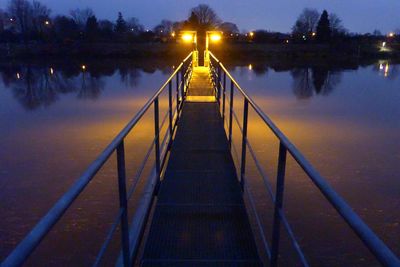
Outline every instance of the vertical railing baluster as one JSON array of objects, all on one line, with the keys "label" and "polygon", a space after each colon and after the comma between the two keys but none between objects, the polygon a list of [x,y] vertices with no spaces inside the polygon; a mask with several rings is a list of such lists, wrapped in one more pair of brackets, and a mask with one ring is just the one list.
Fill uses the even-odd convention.
[{"label": "vertical railing baluster", "polygon": [[276,192],[274,210],[274,219],[273,224],[272,243],[271,252],[270,267],[276,267],[277,265],[279,253],[280,233],[280,229],[281,219],[280,214],[282,210],[283,204],[283,200],[285,180],[286,160],[287,149],[281,142],[279,148],[277,181],[276,188]]},{"label": "vertical railing baluster", "polygon": [[218,63],[218,76],[217,83],[218,95],[217,94],[218,101],[219,106],[221,103],[220,99],[221,101],[221,67]]},{"label": "vertical railing baluster", "polygon": [[231,80],[230,102],[230,106],[229,123],[229,132],[228,137],[229,145],[230,149],[232,145],[232,128],[233,110],[233,104],[234,88],[234,84],[232,80]]},{"label": "vertical railing baluster", "polygon": [[223,88],[223,93],[222,97],[223,95],[222,112],[222,119],[224,123],[225,126],[225,107],[226,103],[225,105],[226,91],[226,72],[224,71]]},{"label": "vertical railing baluster", "polygon": [[125,141],[121,141],[117,148],[117,160],[118,182],[120,207],[122,209],[121,220],[120,225],[121,223],[121,241],[123,257],[123,262],[125,267],[130,266],[129,245],[129,235],[128,218],[127,203],[126,180],[125,159],[124,142]]},{"label": "vertical railing baluster", "polygon": [[159,130],[160,132],[159,125],[159,101],[158,96],[157,96],[154,101],[154,123],[155,129],[155,151],[156,169],[156,173],[158,182],[157,183],[157,188],[156,192],[158,191],[158,187],[160,183],[160,175],[161,171],[160,158],[160,141]]},{"label": "vertical railing baluster", "polygon": [[185,69],[184,64],[183,64],[181,72],[181,79],[182,83],[181,92],[181,108],[184,101],[184,97],[185,83]]},{"label": "vertical railing baluster", "polygon": [[248,119],[248,99],[244,97],[244,101],[243,120],[243,124],[242,131],[243,129],[242,136],[242,146],[241,165],[241,169],[240,182],[242,189],[243,192],[244,190],[245,177],[246,161],[246,155],[247,139]]},{"label": "vertical railing baluster", "polygon": [[179,111],[179,72],[177,72],[176,75],[176,110]]},{"label": "vertical railing baluster", "polygon": [[173,124],[172,126],[173,120],[172,103],[172,79],[169,83],[169,91],[168,89],[169,97],[169,125],[170,137],[170,141],[172,140],[173,128]]}]

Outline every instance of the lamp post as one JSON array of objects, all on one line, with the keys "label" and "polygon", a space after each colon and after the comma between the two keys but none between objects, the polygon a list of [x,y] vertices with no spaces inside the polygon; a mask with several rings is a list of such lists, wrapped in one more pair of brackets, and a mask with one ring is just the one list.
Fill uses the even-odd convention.
[{"label": "lamp post", "polygon": [[206,31],[206,45],[204,53],[204,66],[208,67],[209,65],[210,60],[209,53],[209,45],[210,41],[215,43],[220,41],[222,38],[222,32],[220,31]]},{"label": "lamp post", "polygon": [[198,59],[197,40],[197,31],[182,31],[181,34],[182,40],[187,43],[192,43],[193,45],[193,66],[196,67],[198,66]]}]

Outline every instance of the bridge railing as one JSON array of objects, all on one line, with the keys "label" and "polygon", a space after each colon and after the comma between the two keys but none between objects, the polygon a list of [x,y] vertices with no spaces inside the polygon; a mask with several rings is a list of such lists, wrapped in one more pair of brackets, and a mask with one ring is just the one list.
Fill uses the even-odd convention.
[{"label": "bridge railing", "polygon": [[[158,90],[88,168],[76,181],[73,185],[56,203],[1,264],[1,267],[22,266],[27,259],[60,219],[99,171],[108,161],[113,153],[116,152],[119,196],[119,210],[115,219],[97,256],[93,266],[99,265],[114,235],[119,227],[121,234],[121,252],[116,265],[130,267],[135,260],[148,216],[154,197],[157,193],[158,186],[162,175],[165,170],[165,165],[171,142],[175,131],[192,73],[192,52],[184,59],[165,83]],[[154,137],[149,149],[146,153],[143,161],[135,172],[133,182],[128,191],[126,183],[125,158],[124,140],[131,131],[152,108],[154,115]],[[146,186],[130,225],[128,221],[128,200],[134,195],[136,187],[144,172],[143,171],[152,153],[155,153],[155,159],[150,176],[147,177]],[[168,89],[168,109],[165,115],[160,120],[159,101],[160,95]],[[167,125],[168,129],[164,136],[160,136],[160,129]]]},{"label": "bridge railing", "polygon": [[[274,267],[278,264],[281,224],[286,231],[291,243],[297,254],[303,266],[309,266],[306,258],[285,214],[283,206],[285,183],[285,176],[287,153],[291,155],[304,172],[324,196],[333,207],[383,266],[400,266],[400,260],[351,208],[346,202],[328,183],[279,129],[265,113],[261,109],[247,94],[220,61],[210,51],[210,72],[212,79],[217,100],[220,105],[221,115],[224,121],[227,120],[227,134],[231,152],[237,151],[240,156],[239,158],[238,175],[242,189],[249,197],[252,212],[254,213],[256,221],[267,256],[271,266]],[[248,132],[249,108],[253,110],[263,122],[273,133],[279,142],[279,149],[275,195],[266,174],[257,158],[248,138]],[[256,209],[254,199],[246,181],[246,158],[248,153],[254,160],[257,171],[262,178],[268,192],[274,205],[274,210],[272,230],[272,239],[271,244],[268,243],[260,217]],[[236,90],[243,98],[243,117],[241,122],[234,109],[234,96]],[[236,150],[232,142],[232,126],[235,122],[239,126],[241,137],[241,145],[240,150]],[[229,103],[229,107],[225,106]]]}]

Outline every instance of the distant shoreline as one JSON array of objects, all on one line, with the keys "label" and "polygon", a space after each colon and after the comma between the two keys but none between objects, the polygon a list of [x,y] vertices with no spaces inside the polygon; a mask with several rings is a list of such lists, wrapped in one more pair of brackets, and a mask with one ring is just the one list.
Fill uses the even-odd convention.
[{"label": "distant shoreline", "polygon": [[[78,59],[85,58],[140,58],[144,59],[148,58],[171,59],[185,57],[190,51],[190,47],[184,44],[168,43],[135,43],[131,44],[127,43],[76,43],[68,45],[56,44],[30,44],[28,45],[16,44],[9,45],[5,44],[0,44],[0,61],[15,59],[40,59],[47,58],[51,59],[74,58]],[[400,59],[400,48],[387,52],[380,51],[379,47],[372,45],[332,45],[310,44],[273,44],[239,43],[232,44],[227,43],[213,48],[212,49],[220,58],[229,60],[233,57],[239,60],[271,58],[292,59],[332,59],[336,60],[363,59]]]}]

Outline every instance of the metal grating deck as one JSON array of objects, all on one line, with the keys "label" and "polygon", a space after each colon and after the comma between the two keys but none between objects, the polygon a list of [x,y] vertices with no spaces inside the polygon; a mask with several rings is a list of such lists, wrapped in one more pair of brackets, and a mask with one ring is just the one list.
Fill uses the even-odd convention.
[{"label": "metal grating deck", "polygon": [[219,115],[217,103],[189,103],[184,104],[182,115],[172,149],[165,177],[161,185],[158,199],[141,263],[142,266],[261,266],[261,264],[245,208],[239,183],[236,176],[233,161],[230,154],[222,120]]}]

